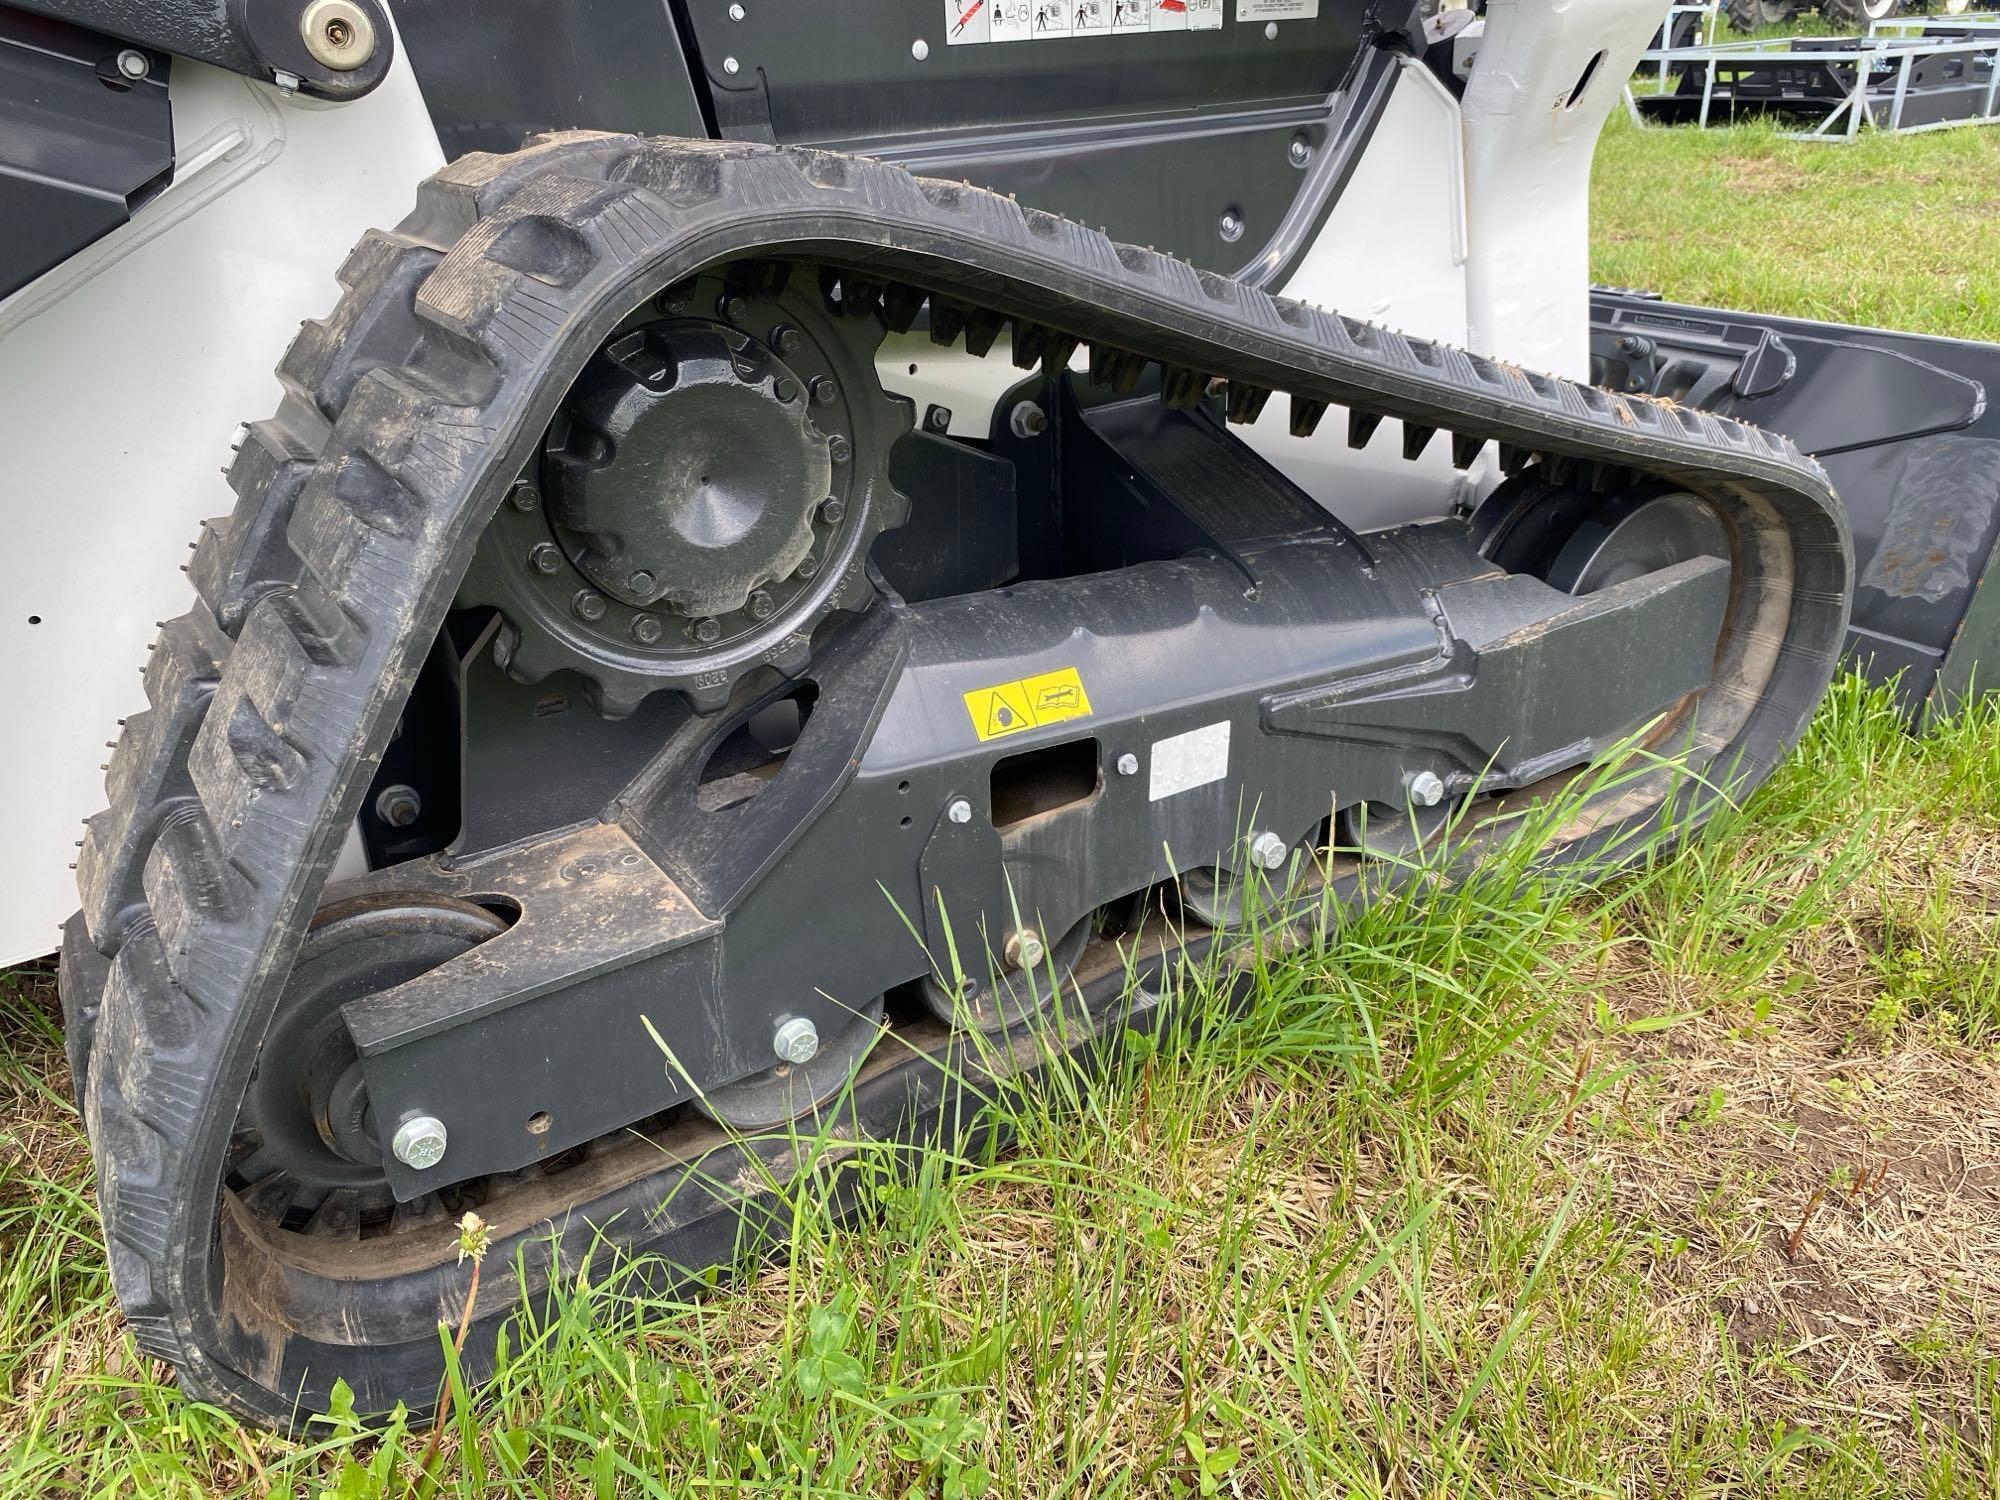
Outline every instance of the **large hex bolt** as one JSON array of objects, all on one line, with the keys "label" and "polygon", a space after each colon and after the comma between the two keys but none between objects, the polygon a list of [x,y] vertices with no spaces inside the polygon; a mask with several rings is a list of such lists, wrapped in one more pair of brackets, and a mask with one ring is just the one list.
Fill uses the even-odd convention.
[{"label": "large hex bolt", "polygon": [[773,1035],[773,1051],[781,1062],[797,1065],[808,1063],[818,1054],[820,1043],[816,1027],[808,1017],[791,1017],[780,1023]]},{"label": "large hex bolt", "polygon": [[658,616],[650,613],[640,613],[633,618],[630,629],[633,639],[643,645],[655,645],[661,640],[664,629],[663,623]]},{"label": "large hex bolt", "polygon": [[969,823],[973,814],[972,806],[966,799],[958,798],[947,804],[946,815],[950,822],[961,825]]},{"label": "large hex bolt", "polygon": [[775,602],[770,594],[760,589],[750,595],[747,606],[749,612],[753,619],[761,621],[769,618],[775,609]]},{"label": "large hex bolt", "polygon": [[844,502],[839,497],[829,497],[820,503],[818,510],[819,520],[828,525],[836,525],[843,519],[845,512]]},{"label": "large hex bolt", "polygon": [[1005,942],[1003,955],[1008,967],[1019,970],[1031,970],[1041,965],[1047,956],[1046,948],[1038,932],[1033,929],[1021,929],[1009,934]]},{"label": "large hex bolt", "polygon": [[562,564],[563,556],[561,549],[551,543],[541,542],[532,547],[528,554],[530,563],[536,570],[545,575],[552,575],[558,571]]},{"label": "large hex bolt", "polygon": [[353,71],[365,65],[377,51],[375,27],[367,12],[351,0],[314,0],[302,13],[300,23],[301,35],[307,50],[314,60],[330,70],[340,72]]},{"label": "large hex bolt", "polygon": [[1282,836],[1272,831],[1264,831],[1254,834],[1247,845],[1250,861],[1258,867],[1268,871],[1278,870],[1284,865],[1289,853],[1289,846]]},{"label": "large hex bolt", "polygon": [[414,1170],[423,1171],[435,1167],[445,1154],[448,1138],[445,1124],[435,1117],[427,1114],[414,1116],[405,1120],[394,1133],[391,1148],[396,1159]]},{"label": "large hex bolt", "polygon": [[607,612],[607,603],[603,596],[592,590],[585,589],[576,593],[571,602],[572,611],[579,619],[587,623],[594,623],[603,619]]},{"label": "large hex bolt", "polygon": [[1434,773],[1425,769],[1408,777],[1407,788],[1411,802],[1420,807],[1433,807],[1439,804],[1443,798],[1445,790],[1441,779]]}]

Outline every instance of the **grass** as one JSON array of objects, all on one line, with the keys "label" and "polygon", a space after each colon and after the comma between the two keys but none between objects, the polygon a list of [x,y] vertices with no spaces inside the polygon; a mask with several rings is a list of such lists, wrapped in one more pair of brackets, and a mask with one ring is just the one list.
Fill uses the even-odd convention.
[{"label": "grass", "polygon": [[[1135,1050],[1112,1087],[1071,1108],[1021,1110],[1019,1147],[1003,1159],[852,1165],[876,1213],[865,1229],[831,1227],[801,1198],[797,1250],[738,1289],[686,1304],[650,1296],[608,1258],[525,1312],[503,1370],[455,1413],[430,1480],[418,1481],[428,1427],[371,1436],[338,1415],[301,1442],[249,1430],[176,1394],[165,1370],[135,1357],[112,1309],[47,976],[27,970],[0,988],[0,1492],[11,1494],[657,1495],[732,1490],[788,1495],[2000,1495],[2000,930],[2000,708],[1984,706],[1910,738],[1883,694],[1843,681],[1772,783],[1681,851],[1592,894],[1516,863],[1460,883],[1416,883],[1326,942],[1258,968],[1249,1014],[1178,1049]],[[1942,135],[1857,148],[1791,147],[1757,131],[1676,135],[1614,128],[1599,157],[1597,275],[1689,298],[1999,337],[1977,268],[1998,264],[1991,229],[1919,210],[1986,190],[2000,136]]]},{"label": "grass", "polygon": [[1593,275],[1600,283],[1658,288],[1677,301],[1991,341],[2000,337],[2000,128],[1969,128],[1917,136],[1864,135],[1851,144],[1792,142],[1769,124],[1710,131],[1633,127],[1620,112],[1611,119],[1598,149],[1593,198]]}]

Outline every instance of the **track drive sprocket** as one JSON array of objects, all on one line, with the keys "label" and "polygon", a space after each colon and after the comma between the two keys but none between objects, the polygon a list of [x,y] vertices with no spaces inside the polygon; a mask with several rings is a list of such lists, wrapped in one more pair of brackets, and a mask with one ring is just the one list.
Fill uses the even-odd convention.
[{"label": "track drive sprocket", "polygon": [[911,402],[882,392],[872,360],[883,326],[873,317],[845,317],[836,291],[780,265],[753,265],[677,283],[620,323],[593,355],[486,534],[458,597],[462,606],[492,606],[503,616],[495,656],[511,677],[532,684],[565,667],[582,674],[590,700],[606,718],[624,718],[654,691],[681,690],[700,713],[722,708],[739,678],[762,666],[793,676],[808,664],[813,632],[834,611],[860,612],[875,598],[866,563],[875,536],[904,522],[909,505],[886,474],[893,441],[912,427]]}]

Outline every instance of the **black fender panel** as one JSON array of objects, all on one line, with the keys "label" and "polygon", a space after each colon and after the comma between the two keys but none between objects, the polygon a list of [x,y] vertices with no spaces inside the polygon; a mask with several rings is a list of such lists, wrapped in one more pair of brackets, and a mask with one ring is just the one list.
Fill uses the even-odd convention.
[{"label": "black fender panel", "polygon": [[2000,413],[1991,397],[2000,389],[2000,345],[1673,304],[1632,292],[1598,291],[1592,299],[1592,381],[1618,391],[1645,393],[1732,416],[1786,435],[1823,464],[1848,513],[1856,548],[1856,590],[1847,644],[1848,660],[1879,682],[1894,679],[1906,708],[1918,718],[2000,683],[2000,592],[1984,587],[2000,565]]}]

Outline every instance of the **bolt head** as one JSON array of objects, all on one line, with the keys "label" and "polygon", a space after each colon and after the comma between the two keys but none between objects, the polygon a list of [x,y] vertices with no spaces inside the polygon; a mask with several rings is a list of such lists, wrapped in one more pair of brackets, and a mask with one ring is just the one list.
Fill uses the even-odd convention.
[{"label": "bolt head", "polygon": [[773,331],[772,344],[780,354],[786,357],[796,356],[803,347],[803,336],[798,328],[788,324],[781,324]]},{"label": "bolt head", "polygon": [[1239,215],[1232,211],[1224,213],[1219,222],[1218,231],[1223,241],[1233,243],[1241,238],[1244,232],[1244,223]]},{"label": "bolt head", "polygon": [[931,405],[926,412],[926,424],[931,430],[939,432],[948,432],[952,415],[951,409],[936,405]]},{"label": "bolt head", "polygon": [[540,498],[534,486],[526,481],[517,481],[509,490],[509,502],[517,511],[531,512],[537,507]]},{"label": "bolt head", "polygon": [[1118,756],[1115,764],[1118,775],[1126,777],[1136,775],[1139,769],[1139,761],[1136,755],[1129,751]]},{"label": "bolt head", "polygon": [[552,575],[558,571],[562,562],[562,554],[560,549],[552,543],[545,542],[537,544],[529,550],[529,562],[539,572],[545,575]]},{"label": "bolt head", "polygon": [[920,62],[926,60],[929,54],[929,47],[927,41],[921,37],[913,41],[911,48],[911,55],[915,60]]},{"label": "bolt head", "polygon": [[1009,935],[1004,946],[1004,957],[1010,967],[1019,970],[1026,970],[1038,967],[1043,963],[1047,955],[1045,946],[1038,933],[1032,929],[1021,929]]},{"label": "bolt head", "polygon": [[641,570],[633,572],[628,579],[628,587],[633,593],[644,594],[651,592],[655,585],[655,579],[650,572]]},{"label": "bolt head", "polygon": [[746,13],[744,6],[739,3],[732,3],[728,8],[727,14],[732,22],[740,22],[745,19]]},{"label": "bolt head", "polygon": [[824,406],[832,403],[838,395],[838,387],[831,378],[824,376],[815,376],[809,383],[809,389],[812,401],[816,404]]},{"label": "bolt head", "polygon": [[664,630],[663,624],[658,616],[650,613],[640,613],[633,618],[630,629],[633,639],[644,645],[655,645],[661,640]]},{"label": "bolt head", "polygon": [[1047,414],[1040,405],[1032,401],[1020,401],[1010,412],[1010,427],[1015,436],[1024,439],[1032,438],[1046,432],[1048,425]]},{"label": "bolt head", "polygon": [[694,638],[704,644],[711,644],[719,639],[721,632],[720,622],[712,617],[704,617],[695,621],[691,628]]},{"label": "bolt head", "polygon": [[970,802],[961,798],[952,801],[947,808],[947,817],[952,823],[962,825],[969,823],[972,817],[972,808]]},{"label": "bolt head", "polygon": [[775,602],[767,592],[759,590],[752,593],[748,601],[748,610],[754,620],[766,620],[775,610]]},{"label": "bolt head", "polygon": [[360,68],[372,58],[377,48],[374,24],[366,11],[352,0],[314,0],[301,14],[300,31],[307,50],[315,61],[332,71],[347,72]]},{"label": "bolt head", "polygon": [[845,512],[844,502],[838,497],[829,497],[819,505],[819,519],[827,525],[836,525],[843,519]]},{"label": "bolt head", "polygon": [[572,599],[572,612],[580,619],[586,622],[595,622],[603,619],[607,611],[607,604],[602,596],[591,590],[581,590]]},{"label": "bolt head", "polygon": [[726,56],[723,61],[723,70],[727,75],[734,76],[740,71],[740,62],[733,56]]},{"label": "bolt head", "polygon": [[414,1170],[423,1171],[435,1166],[445,1154],[448,1138],[445,1125],[433,1115],[418,1115],[404,1121],[395,1132],[391,1144],[393,1154],[400,1162]]},{"label": "bolt head", "polygon": [[818,559],[809,555],[799,563],[794,575],[801,580],[809,580],[816,576],[820,565]]},{"label": "bolt head", "polygon": [[136,82],[144,79],[150,74],[150,61],[143,52],[136,49],[127,48],[117,53],[116,64],[121,76]]},{"label": "bolt head", "polygon": [[1288,159],[1293,166],[1303,168],[1311,161],[1313,153],[1312,145],[1303,137],[1294,137],[1288,145]]},{"label": "bolt head", "polygon": [[1441,779],[1431,771],[1421,771],[1411,776],[1407,783],[1410,800],[1416,805],[1424,807],[1434,807],[1442,801],[1445,789]]},{"label": "bolt head", "polygon": [[1248,850],[1251,863],[1260,868],[1270,871],[1275,871],[1284,865],[1289,854],[1289,846],[1283,838],[1274,832],[1265,831],[1255,834],[1249,842]]},{"label": "bolt head", "polygon": [[376,799],[375,808],[378,818],[390,827],[405,828],[414,825],[421,813],[421,800],[414,788],[404,784],[394,784],[383,789]]},{"label": "bolt head", "polygon": [[1268,22],[1264,29],[1264,35],[1267,40],[1276,40],[1278,35],[1278,27],[1276,21]]},{"label": "bolt head", "polygon": [[820,1043],[816,1027],[808,1017],[792,1017],[780,1023],[773,1035],[773,1051],[781,1062],[798,1065],[812,1061],[819,1051]]},{"label": "bolt head", "polygon": [[836,433],[829,440],[828,447],[831,460],[837,464],[847,463],[851,455],[851,446],[845,436]]},{"label": "bolt head", "polygon": [[777,402],[789,404],[797,394],[796,384],[790,378],[781,376],[773,380],[772,393]]},{"label": "bolt head", "polygon": [[740,296],[726,296],[722,299],[719,310],[724,317],[733,322],[740,322],[748,316],[748,302]]}]

